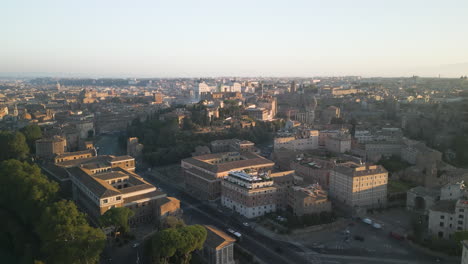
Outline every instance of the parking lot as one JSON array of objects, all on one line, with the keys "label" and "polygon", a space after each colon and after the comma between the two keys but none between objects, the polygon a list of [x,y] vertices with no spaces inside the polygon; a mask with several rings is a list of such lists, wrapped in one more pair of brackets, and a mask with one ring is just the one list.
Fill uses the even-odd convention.
[{"label": "parking lot", "polygon": [[426,258],[429,260],[433,258],[426,255],[421,255],[421,253],[408,246],[407,242],[398,240],[388,235],[390,232],[396,230],[409,230],[411,214],[402,208],[386,210],[385,212],[368,215],[367,217],[371,219],[373,223],[379,223],[380,229],[374,227],[370,224],[364,223],[362,219],[349,220],[349,226],[336,231],[326,230],[310,233],[297,239],[297,243],[315,251],[324,253],[363,256],[375,256],[408,259],[417,259]]},{"label": "parking lot", "polygon": [[364,254],[365,253],[394,254],[407,255],[410,253],[400,242],[388,236],[390,230],[388,230],[384,227],[381,229],[377,229],[368,224],[356,220],[354,223],[341,230],[333,232],[319,232],[323,234],[314,235],[315,239],[311,239],[308,241],[304,241],[306,246],[310,248],[315,248],[332,251],[340,251],[348,253]]}]

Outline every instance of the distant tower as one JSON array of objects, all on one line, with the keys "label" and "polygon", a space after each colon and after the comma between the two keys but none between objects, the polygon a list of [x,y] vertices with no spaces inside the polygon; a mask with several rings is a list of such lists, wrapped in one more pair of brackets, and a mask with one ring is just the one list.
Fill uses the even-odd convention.
[{"label": "distant tower", "polygon": [[57,82],[56,85],[56,90],[59,91],[61,90],[61,86],[59,82]]},{"label": "distant tower", "polygon": [[290,88],[290,93],[295,93],[296,91],[296,82],[294,81],[292,81]]},{"label": "distant tower", "polygon": [[263,99],[263,84],[264,83],[260,82],[256,91],[257,94],[260,93],[260,95]]},{"label": "distant tower", "polygon": [[315,112],[317,105],[317,100],[315,96],[314,95],[313,100],[310,100],[310,98],[306,98],[309,96],[301,95],[297,95],[296,98],[297,105],[298,111],[295,115],[295,120],[298,121],[307,126],[312,126],[314,122],[315,118]]},{"label": "distant tower", "polygon": [[18,112],[17,104],[15,104],[14,107],[13,116],[17,117],[19,113]]}]

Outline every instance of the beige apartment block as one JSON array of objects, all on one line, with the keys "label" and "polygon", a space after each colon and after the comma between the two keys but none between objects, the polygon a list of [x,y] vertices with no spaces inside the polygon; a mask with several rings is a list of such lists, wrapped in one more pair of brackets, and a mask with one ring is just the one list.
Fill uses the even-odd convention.
[{"label": "beige apartment block", "polygon": [[221,183],[224,177],[228,176],[230,171],[247,170],[253,172],[266,172],[271,170],[274,166],[274,162],[264,158],[252,152],[224,152],[193,157],[182,160],[181,165],[185,181],[185,188],[189,192],[203,200],[215,200],[221,198]]},{"label": "beige apartment block", "polygon": [[338,164],[331,172],[330,178],[329,195],[337,202],[350,207],[373,208],[378,208],[385,207],[387,202],[387,193],[388,173],[381,165],[363,165],[352,162],[345,162],[347,163]]}]

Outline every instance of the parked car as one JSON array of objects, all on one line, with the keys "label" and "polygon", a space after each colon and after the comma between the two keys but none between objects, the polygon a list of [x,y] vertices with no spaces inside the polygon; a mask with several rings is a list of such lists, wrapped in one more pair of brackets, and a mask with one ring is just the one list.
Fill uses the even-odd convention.
[{"label": "parked car", "polygon": [[376,229],[382,229],[382,225],[378,223],[373,223],[372,226],[373,227]]},{"label": "parked car", "polygon": [[401,241],[405,239],[404,235],[401,234],[397,232],[393,231],[392,230],[389,234],[389,236]]},{"label": "parked car", "polygon": [[244,222],[243,225],[246,227],[250,227],[249,223],[248,222]]},{"label": "parked car", "polygon": [[367,224],[372,225],[373,221],[369,218],[365,218],[361,221]]}]

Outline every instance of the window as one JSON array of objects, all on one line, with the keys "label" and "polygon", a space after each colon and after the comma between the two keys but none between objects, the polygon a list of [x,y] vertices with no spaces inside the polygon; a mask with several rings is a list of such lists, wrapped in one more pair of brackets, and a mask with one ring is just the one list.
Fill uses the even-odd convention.
[{"label": "window", "polygon": [[464,215],[459,215],[459,218],[463,219],[464,217]]},{"label": "window", "polygon": [[458,221],[458,224],[461,225],[463,224],[463,221]]},{"label": "window", "polygon": [[440,227],[443,227],[444,225],[444,223],[442,222],[440,222]]},{"label": "window", "polygon": [[103,202],[104,203],[108,203],[108,199],[104,199]]},{"label": "window", "polygon": [[121,196],[117,196],[116,199],[117,200],[121,200]]},{"label": "window", "polygon": [[440,219],[444,219],[445,217],[446,216],[442,215],[441,214]]},{"label": "window", "polygon": [[464,209],[459,209],[459,212],[464,212]]}]

